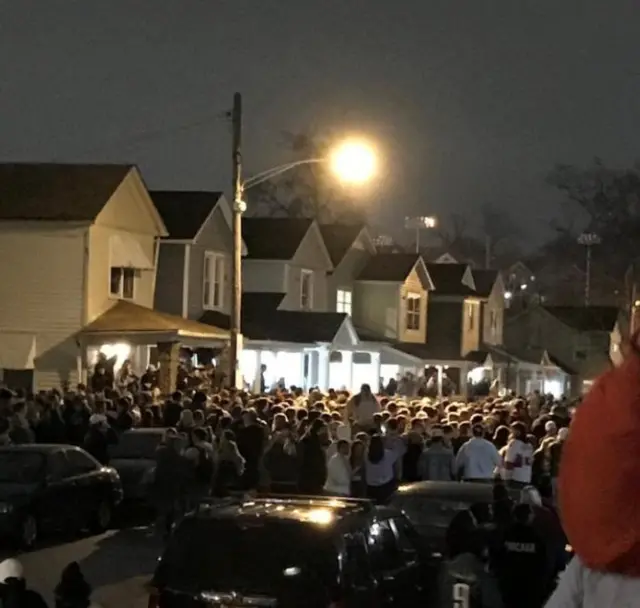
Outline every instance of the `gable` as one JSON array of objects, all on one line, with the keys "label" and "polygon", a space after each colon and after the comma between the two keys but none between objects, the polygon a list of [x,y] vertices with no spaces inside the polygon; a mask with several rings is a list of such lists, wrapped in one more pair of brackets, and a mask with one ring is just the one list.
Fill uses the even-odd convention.
[{"label": "gable", "polygon": [[435,258],[434,263],[451,264],[459,264],[458,260],[448,253],[444,253],[436,259]]},{"label": "gable", "polygon": [[132,168],[96,217],[95,224],[100,226],[118,229],[139,234],[158,236],[167,236],[168,232],[156,208],[151,199],[144,183],[137,169]]},{"label": "gable", "polygon": [[203,247],[211,251],[216,251],[232,253],[233,249],[233,237],[231,228],[220,205],[216,205],[202,225],[194,241],[195,244]]},{"label": "gable", "polygon": [[300,267],[312,269],[320,269],[328,271],[333,269],[333,265],[320,230],[316,221],[314,221],[301,241],[295,253],[292,258],[292,264]]},{"label": "gable", "polygon": [[476,289],[471,267],[467,266],[465,271],[462,276],[461,281],[462,284],[465,285],[474,291]]},{"label": "gable", "polygon": [[332,346],[339,348],[341,347],[348,348],[359,345],[359,339],[357,334],[349,317],[345,317],[332,342]]}]

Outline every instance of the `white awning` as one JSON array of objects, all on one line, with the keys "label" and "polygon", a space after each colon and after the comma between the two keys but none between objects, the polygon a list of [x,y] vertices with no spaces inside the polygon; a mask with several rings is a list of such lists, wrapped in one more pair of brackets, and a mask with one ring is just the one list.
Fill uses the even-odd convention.
[{"label": "white awning", "polygon": [[143,270],[151,270],[155,267],[151,259],[146,255],[141,244],[133,235],[121,234],[117,234],[110,237],[110,267],[133,268]]},{"label": "white awning", "polygon": [[4,369],[19,370],[33,369],[36,352],[36,343],[34,334],[14,332],[0,332],[0,368]]}]

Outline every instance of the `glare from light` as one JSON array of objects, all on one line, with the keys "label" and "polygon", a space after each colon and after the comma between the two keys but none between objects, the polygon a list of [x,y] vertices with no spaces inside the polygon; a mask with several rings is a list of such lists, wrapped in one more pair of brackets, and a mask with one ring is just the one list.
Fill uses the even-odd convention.
[{"label": "glare from light", "polygon": [[371,180],[375,174],[377,169],[377,164],[376,155],[371,145],[362,140],[352,139],[340,144],[330,155],[330,164],[332,172],[343,182],[355,184],[362,184]]},{"label": "glare from light", "polygon": [[510,291],[506,291],[504,295],[504,297],[506,300],[510,300],[513,296],[512,292]]},{"label": "glare from light", "polygon": [[476,367],[469,372],[467,378],[475,384],[479,383],[484,379],[485,375],[485,367]]},{"label": "glare from light", "polygon": [[634,305],[634,307],[640,307],[640,300],[635,300]]},{"label": "glare from light", "polygon": [[131,346],[126,343],[114,343],[112,344],[105,344],[100,347],[100,353],[104,354],[109,359],[115,358],[115,363],[114,367],[117,369],[121,367],[126,360],[131,356]]},{"label": "glare from light", "polygon": [[521,284],[520,289],[522,290],[526,290],[528,286],[526,283],[522,283],[524,284]]},{"label": "glare from light", "polygon": [[322,509],[312,509],[306,513],[306,518],[309,522],[321,525],[327,525],[333,522],[334,516],[331,510],[326,509]]},{"label": "glare from light", "polygon": [[289,577],[291,577],[296,576],[300,574],[301,570],[299,567],[286,567],[283,572],[284,576]]}]

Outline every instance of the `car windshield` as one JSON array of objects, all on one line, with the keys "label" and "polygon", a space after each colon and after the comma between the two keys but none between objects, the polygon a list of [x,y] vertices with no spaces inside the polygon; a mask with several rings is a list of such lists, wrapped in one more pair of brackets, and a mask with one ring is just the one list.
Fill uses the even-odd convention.
[{"label": "car windshield", "polygon": [[35,483],[42,479],[44,473],[46,460],[44,454],[38,452],[24,451],[0,451],[0,483],[30,484]]},{"label": "car windshield", "polygon": [[337,559],[331,538],[325,531],[300,522],[265,520],[255,521],[195,518],[185,520],[175,532],[168,546],[157,574],[159,584],[191,593],[206,591],[252,593],[272,596],[290,593],[296,595],[312,587],[325,589],[337,567]]},{"label": "car windshield", "polygon": [[155,458],[155,452],[162,440],[163,435],[161,433],[131,432],[126,432],[121,435],[117,444],[113,445],[110,449],[111,457],[117,459],[151,459]]}]

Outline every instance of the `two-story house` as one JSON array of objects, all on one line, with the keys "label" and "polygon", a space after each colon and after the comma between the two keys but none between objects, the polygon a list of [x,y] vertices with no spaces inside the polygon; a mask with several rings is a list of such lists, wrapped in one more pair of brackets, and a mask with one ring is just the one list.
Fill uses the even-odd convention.
[{"label": "two-story house", "polygon": [[421,255],[413,253],[382,253],[371,257],[358,276],[355,285],[352,316],[359,335],[366,340],[370,348],[378,348],[381,358],[381,379],[384,384],[404,371],[419,373],[424,367],[420,353],[416,353],[416,347],[424,344],[428,329],[428,303],[433,284]]},{"label": "two-story house", "polygon": [[[504,341],[508,348],[517,352],[530,353],[546,352],[551,360],[570,377],[570,385],[556,373],[552,376],[548,374],[542,380],[538,380],[535,387],[546,392],[561,391],[578,395],[588,390],[596,377],[610,367],[610,356],[620,338],[621,329],[625,321],[618,308],[606,306],[536,306],[527,309],[508,321],[505,326]],[[563,386],[556,386],[557,382]]]},{"label": "two-story house", "polygon": [[[307,388],[318,386],[325,389],[331,386],[353,388],[355,382],[372,382],[378,377],[379,357],[358,350],[359,340],[347,310],[337,312],[333,293],[329,299],[329,275],[335,267],[317,222],[302,218],[244,218],[243,223],[243,236],[246,248],[242,269],[242,330],[244,337],[240,366],[245,383],[256,389],[262,380],[268,388],[279,383]],[[228,313],[211,308],[203,312],[200,321],[222,327],[228,327]]]},{"label": "two-story house", "polygon": [[157,347],[161,364],[161,386],[170,391],[177,371],[179,346],[183,341],[228,339],[228,332],[154,311],[153,307],[159,237],[166,235],[166,228],[150,198],[137,168],[126,165],[26,164],[0,164],[0,279],[5,287],[0,303],[0,367],[3,381],[8,385],[34,389],[50,388],[85,380],[100,351],[114,361],[116,368],[128,358],[137,368],[144,368],[149,360],[150,348]]}]

